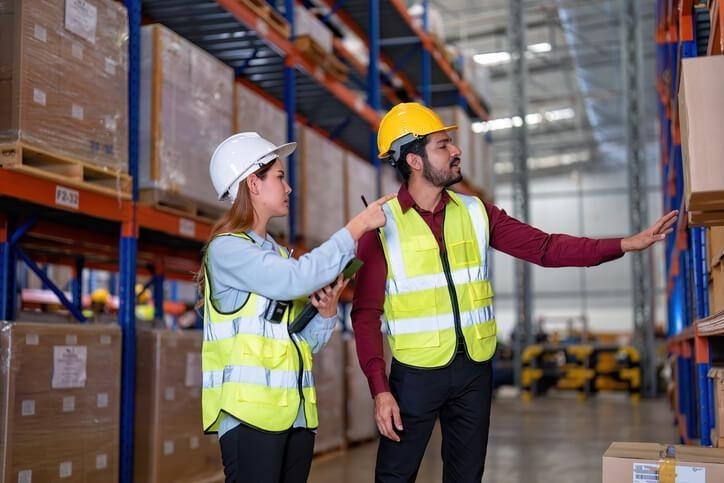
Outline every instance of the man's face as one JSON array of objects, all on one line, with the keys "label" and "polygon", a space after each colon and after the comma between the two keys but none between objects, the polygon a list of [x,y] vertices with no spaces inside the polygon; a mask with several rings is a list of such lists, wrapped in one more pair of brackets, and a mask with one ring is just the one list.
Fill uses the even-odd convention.
[{"label": "man's face", "polygon": [[461,151],[453,142],[447,132],[439,132],[428,135],[428,142],[425,148],[427,156],[422,160],[423,164],[422,174],[424,179],[437,187],[445,188],[461,181],[463,178],[461,170]]}]

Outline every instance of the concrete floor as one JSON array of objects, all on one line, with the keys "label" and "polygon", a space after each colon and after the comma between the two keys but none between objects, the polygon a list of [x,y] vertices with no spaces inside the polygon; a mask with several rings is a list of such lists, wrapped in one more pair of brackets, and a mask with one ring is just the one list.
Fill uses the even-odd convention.
[{"label": "concrete floor", "polygon": [[[673,423],[673,414],[666,399],[645,400],[633,405],[625,394],[603,393],[585,402],[579,402],[573,393],[553,393],[526,403],[516,397],[498,395],[493,405],[490,439],[483,483],[595,483],[601,481],[602,455],[612,441],[649,441],[665,443],[678,443],[676,428]],[[370,483],[374,481],[374,471],[377,443],[374,441],[315,459],[313,463],[309,483]],[[441,482],[440,435],[437,430],[433,435],[419,473],[417,483]]]}]

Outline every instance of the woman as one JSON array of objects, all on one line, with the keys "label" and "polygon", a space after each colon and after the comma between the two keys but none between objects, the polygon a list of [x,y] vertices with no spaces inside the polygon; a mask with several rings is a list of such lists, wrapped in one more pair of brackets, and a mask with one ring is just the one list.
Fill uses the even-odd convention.
[{"label": "woman", "polygon": [[[316,397],[312,377],[312,353],[320,350],[329,339],[337,319],[337,304],[340,293],[347,283],[340,274],[346,264],[354,257],[356,241],[367,231],[383,226],[386,220],[381,207],[392,195],[377,200],[316,249],[296,260],[266,232],[269,219],[288,215],[291,189],[285,180],[282,159],[294,151],[295,143],[277,146],[255,133],[238,133],[223,141],[213,153],[210,164],[211,179],[220,199],[230,199],[233,205],[213,228],[198,276],[200,292],[204,298],[203,388],[202,393],[204,431],[219,434],[223,464],[227,482],[286,483],[306,481],[310,469],[317,423]],[[309,296],[319,313],[300,333],[290,335],[287,328]]]}]

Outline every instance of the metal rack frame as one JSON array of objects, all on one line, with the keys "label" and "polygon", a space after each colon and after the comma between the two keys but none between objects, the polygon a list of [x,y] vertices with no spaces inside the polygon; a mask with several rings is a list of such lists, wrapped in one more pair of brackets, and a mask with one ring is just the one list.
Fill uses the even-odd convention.
[{"label": "metal rack frame", "polygon": [[659,118],[661,129],[662,180],[664,204],[665,209],[679,209],[681,213],[675,235],[666,240],[666,252],[667,288],[668,292],[669,350],[676,359],[676,421],[682,443],[711,446],[710,432],[714,424],[713,382],[708,378],[712,358],[713,338],[724,336],[724,331],[702,331],[703,319],[709,316],[708,292],[708,267],[705,228],[688,226],[685,208],[683,162],[677,100],[681,59],[714,53],[710,36],[710,24],[719,25],[718,8],[715,15],[702,4],[694,4],[693,0],[680,0],[675,2],[656,0],[657,34],[657,86],[659,93]]},{"label": "metal rack frame", "polygon": [[[135,288],[137,272],[150,272],[157,316],[163,312],[163,281],[188,278],[197,265],[198,253],[211,231],[210,222],[180,216],[138,203],[141,24],[148,20],[160,22],[233,67],[238,81],[246,83],[287,112],[287,139],[295,139],[295,120],[313,128],[369,161],[378,169],[378,194],[380,182],[375,134],[384,100],[398,102],[394,93],[382,86],[378,58],[402,78],[410,99],[420,98],[431,106],[461,105],[472,118],[486,120],[489,116],[485,105],[449,63],[423,27],[413,25],[402,0],[325,1],[342,20],[368,43],[370,67],[355,66],[359,75],[344,84],[319,69],[295,47],[294,43],[274,30],[262,27],[258,15],[243,2],[232,0],[122,0],[128,11],[129,31],[129,112],[129,175],[134,179],[130,200],[78,187],[78,206],[69,208],[56,203],[58,183],[21,172],[3,169],[0,186],[0,319],[13,320],[17,311],[16,261],[24,260],[61,299],[78,320],[83,321],[80,305],[83,267],[117,271],[120,291],[118,319],[122,332],[120,443],[120,482],[127,483],[133,480],[133,445],[135,410],[135,377],[136,363]],[[33,256],[74,267],[73,300],[68,300],[33,260]],[[294,0],[284,0],[285,14],[294,34]],[[297,230],[293,202],[289,217],[290,239],[295,241]],[[289,184],[295,185],[294,157],[288,159]],[[361,85],[366,90],[362,95],[357,90]],[[279,2],[268,1],[273,9]]]}]

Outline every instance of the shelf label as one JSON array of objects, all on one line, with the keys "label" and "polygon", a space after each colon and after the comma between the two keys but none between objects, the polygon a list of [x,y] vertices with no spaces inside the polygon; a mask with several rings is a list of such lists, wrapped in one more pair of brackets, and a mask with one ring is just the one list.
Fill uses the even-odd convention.
[{"label": "shelf label", "polygon": [[195,226],[195,221],[183,218],[179,218],[179,234],[189,237],[194,238],[196,233]]},{"label": "shelf label", "polygon": [[56,185],[55,198],[55,204],[75,209],[79,209],[79,192],[76,190],[64,187],[65,186]]},{"label": "shelf label", "polygon": [[65,28],[91,43],[95,44],[96,31],[98,15],[96,7],[85,0],[66,0],[65,9]]}]

